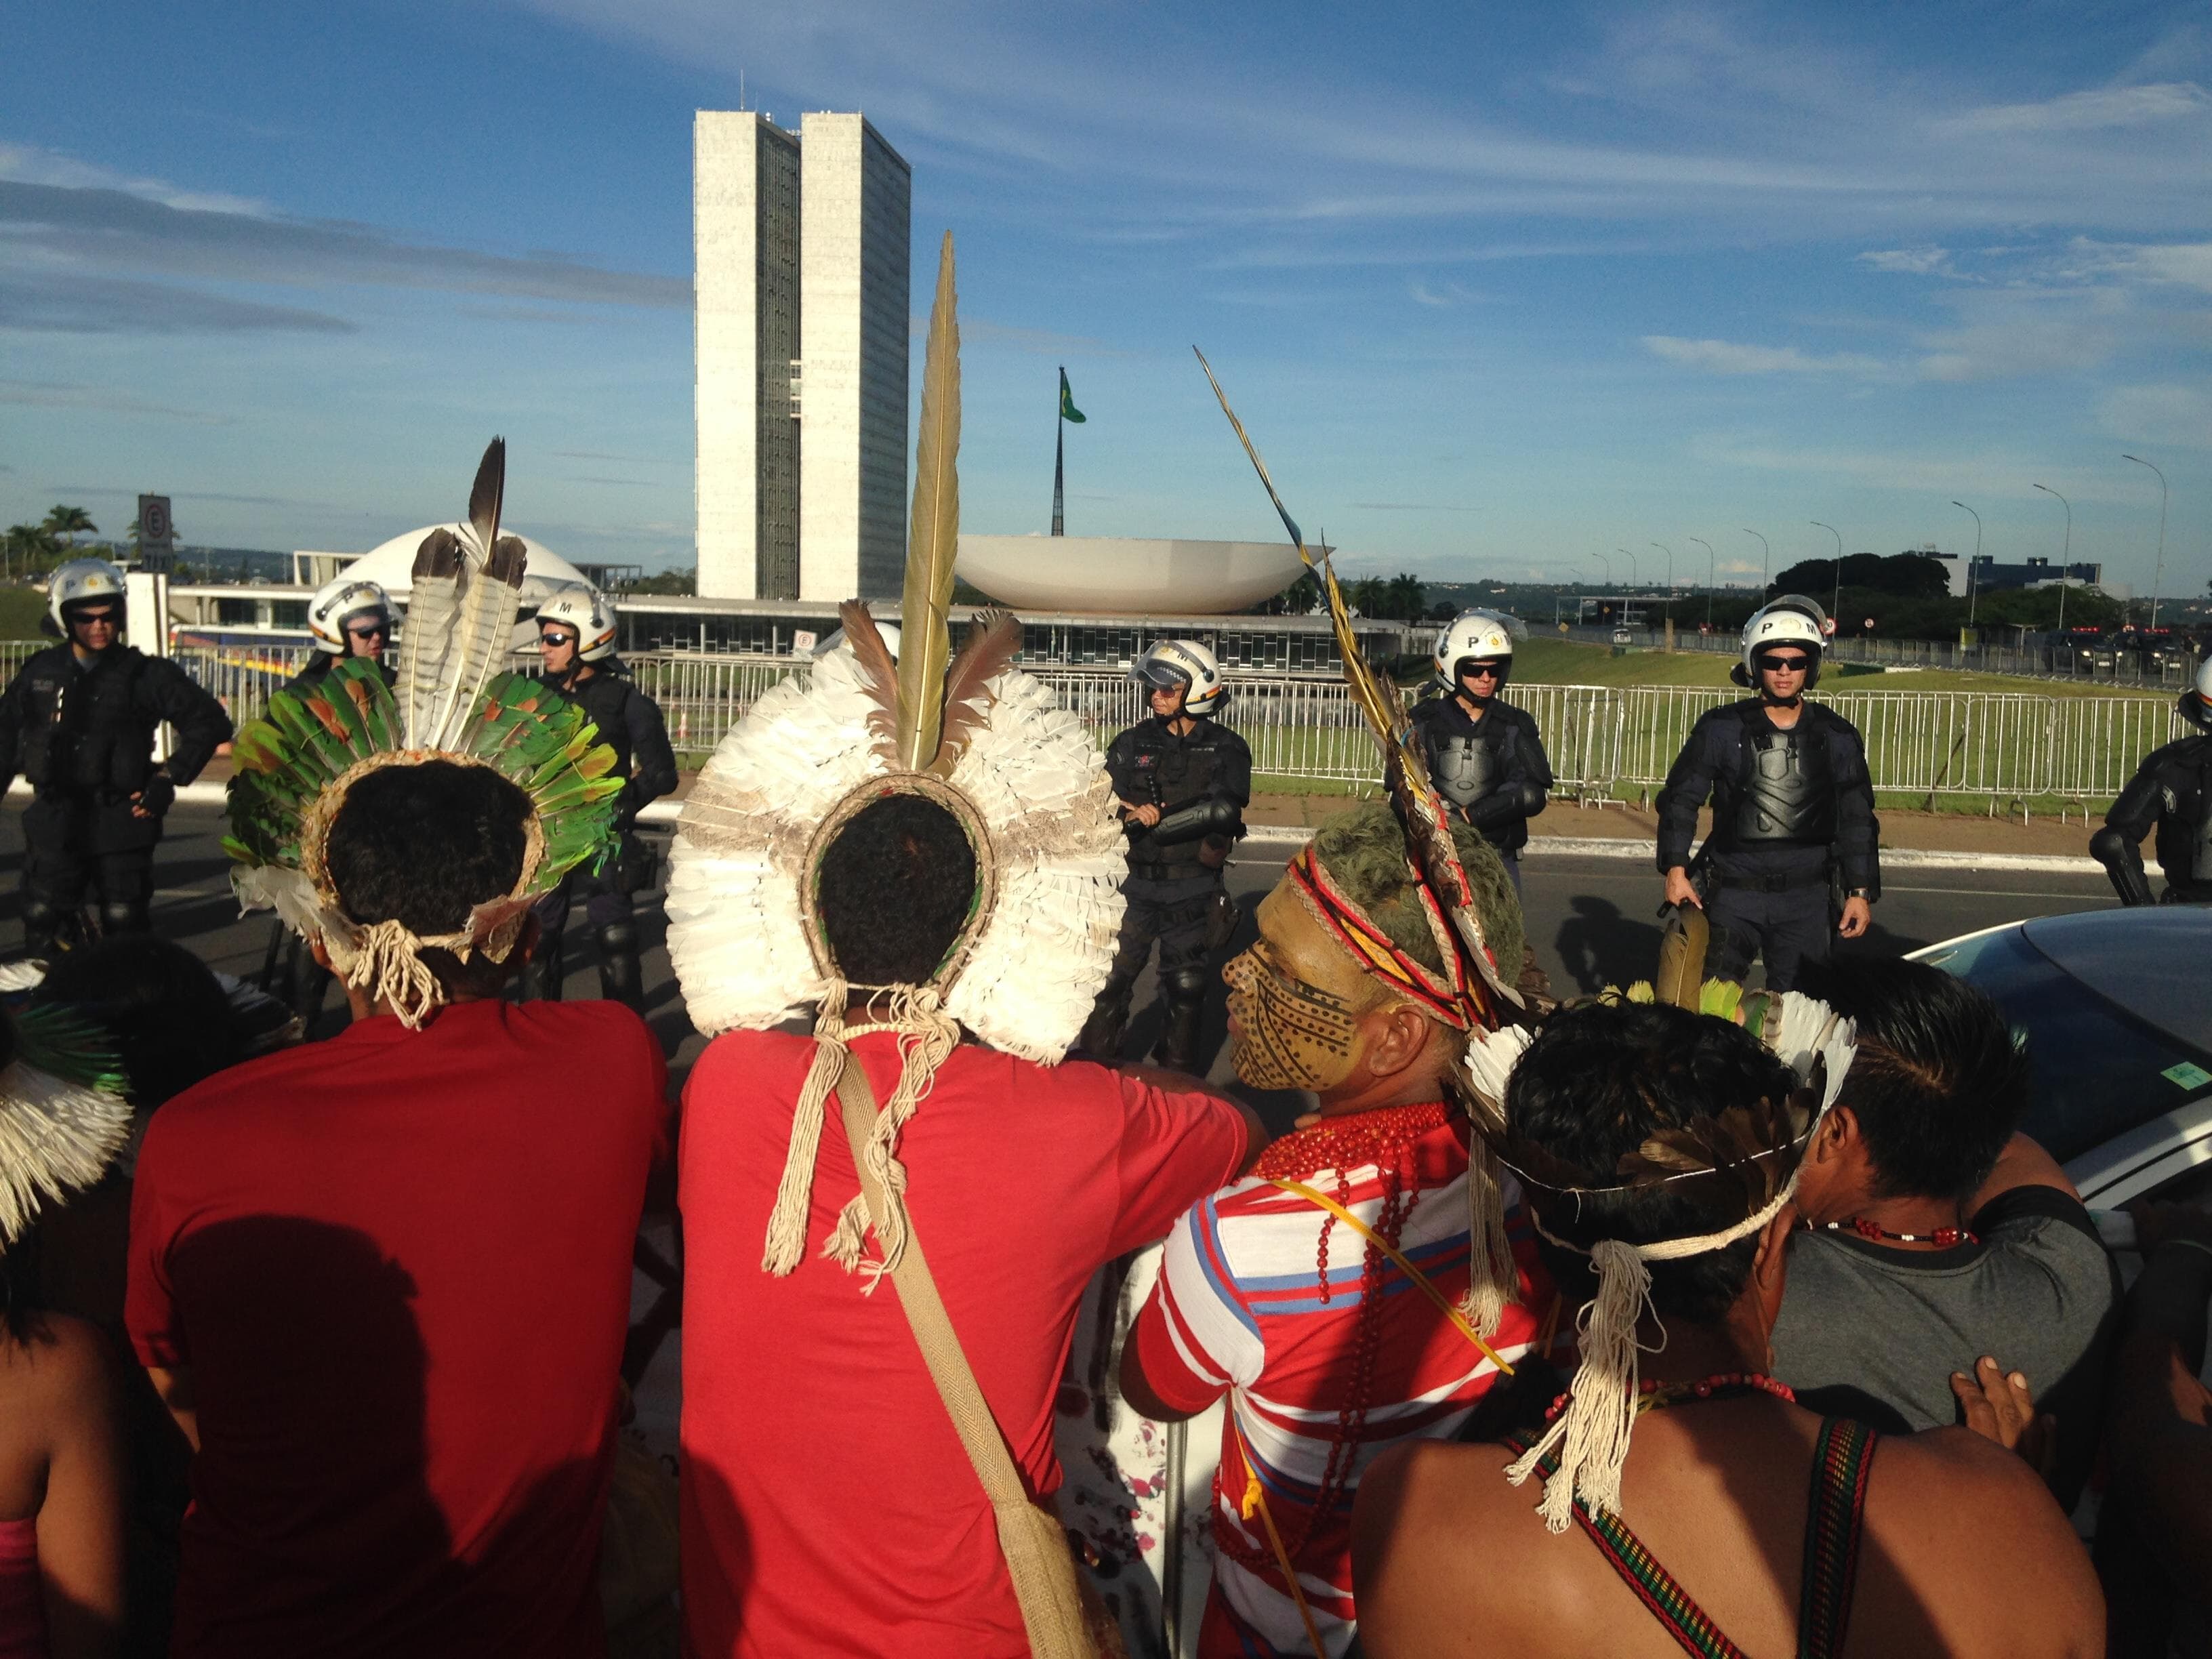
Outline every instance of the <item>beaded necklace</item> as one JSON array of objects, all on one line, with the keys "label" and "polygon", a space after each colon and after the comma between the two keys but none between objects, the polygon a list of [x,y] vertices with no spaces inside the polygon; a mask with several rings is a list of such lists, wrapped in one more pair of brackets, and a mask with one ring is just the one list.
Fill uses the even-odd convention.
[{"label": "beaded necklace", "polygon": [[1972,1231],[1956,1226],[1940,1227],[1925,1235],[1889,1231],[1862,1216],[1826,1224],[1825,1231],[1834,1232],[1849,1231],[1873,1242],[1929,1243],[1946,1249],[1963,1243],[1978,1244],[1981,1242]]},{"label": "beaded necklace", "polygon": [[[1337,1202],[1348,1205],[1351,1194],[1350,1172],[1373,1164],[1382,1180],[1382,1198],[1372,1230],[1395,1248],[1420,1192],[1410,1152],[1416,1141],[1453,1121],[1453,1110],[1441,1103],[1381,1109],[1328,1120],[1277,1141],[1264,1152],[1255,1173],[1262,1179],[1309,1182],[1325,1170],[1333,1174]],[[1361,1295],[1344,1395],[1327,1463],[1302,1526],[1284,1544],[1293,1561],[1334,1508],[1352,1471],[1366,1420],[1382,1339],[1383,1253],[1370,1243],[1362,1254]],[[1317,1249],[1318,1298],[1326,1304],[1333,1296],[1328,1277],[1329,1238],[1336,1218],[1324,1212]],[[1247,1550],[1231,1537],[1219,1540],[1231,1557],[1253,1568],[1275,1565],[1271,1550]]]}]

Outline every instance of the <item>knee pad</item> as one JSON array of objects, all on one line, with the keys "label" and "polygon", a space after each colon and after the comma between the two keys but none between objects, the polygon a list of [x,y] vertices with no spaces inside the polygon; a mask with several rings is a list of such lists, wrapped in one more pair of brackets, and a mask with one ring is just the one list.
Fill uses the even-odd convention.
[{"label": "knee pad", "polygon": [[1203,1001],[1212,977],[1203,965],[1195,967],[1182,968],[1164,973],[1161,977],[1162,988],[1166,999],[1172,1002],[1188,1004]]},{"label": "knee pad", "polygon": [[149,924],[148,906],[144,900],[103,899],[99,907],[99,916],[104,934],[111,936],[123,933],[145,932]]},{"label": "knee pad", "polygon": [[604,923],[597,928],[597,942],[602,952],[616,954],[635,954],[639,949],[638,933],[634,921],[626,919]]}]

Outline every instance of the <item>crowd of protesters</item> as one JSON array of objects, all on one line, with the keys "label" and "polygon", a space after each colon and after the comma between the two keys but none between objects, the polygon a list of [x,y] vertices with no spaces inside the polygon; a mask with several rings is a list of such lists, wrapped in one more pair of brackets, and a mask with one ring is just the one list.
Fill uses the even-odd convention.
[{"label": "crowd of protesters", "polygon": [[[1191,1077],[1094,1055],[1049,1066],[970,1042],[945,1054],[900,1144],[905,1200],[944,1304],[1027,1496],[1048,1506],[1060,1481],[1054,1419],[1079,1303],[1100,1268],[1164,1238],[1164,1261],[1119,1366],[1124,1403],[1158,1423],[1226,1401],[1202,1655],[1814,1653],[2098,1654],[2201,1651],[2212,1565],[2212,1395],[2203,1385],[2212,1216],[2144,1206],[2131,1291],[2061,1170],[2017,1129],[2030,1090],[2024,1055],[1994,1004],[1932,968],[1833,963],[1800,984],[1856,1030],[1840,1093],[1801,1140],[1643,1185],[1614,1177],[1654,1146],[1756,1120],[1805,1081],[1730,1018],[1608,997],[1555,1012],[1511,1070],[1492,1134],[1519,1160],[1501,1180],[1481,1152],[1457,1078],[1479,1035],[1422,1012],[1418,976],[1443,972],[1387,806],[1334,819],[1258,912],[1259,941],[1227,967],[1238,1074],[1253,1087],[1306,1091],[1311,1110],[1273,1139],[1249,1103]],[[707,1045],[672,1108],[659,1044],[623,1002],[515,1000],[526,957],[429,952],[441,1006],[418,1030],[356,983],[338,1036],[290,1044],[179,946],[127,933],[59,956],[31,998],[86,1011],[114,1032],[140,1128],[133,1153],[0,1252],[0,1654],[253,1656],[1013,1655],[1033,1650],[993,1510],[898,1303],[833,1273],[763,1273],[762,1228],[787,1200],[800,1204],[807,1255],[834,1248],[849,1194],[876,1179],[842,1134],[822,1133],[795,1199],[779,1182],[815,1048],[805,1029],[728,1032]],[[528,802],[492,769],[429,761],[365,776],[330,827],[326,862],[349,916],[436,939],[512,890],[524,866]],[[980,879],[967,842],[942,809],[894,797],[853,821],[814,894],[828,950],[856,988],[921,984],[954,948]],[[640,1218],[672,1174],[686,1258],[679,1556],[626,1499],[621,1376]],[[1584,1504],[1583,1404],[1613,1270],[1648,1260],[1623,1314],[1644,1385],[1612,1444],[1613,1499]],[[1522,957],[1515,872],[1469,828],[1458,847],[1498,959]],[[897,1094],[909,1039],[852,1013],[848,1050],[878,1099]],[[1334,907],[1385,921],[1377,955],[1355,961]],[[2095,1566],[2068,1516],[2094,1516]]]}]

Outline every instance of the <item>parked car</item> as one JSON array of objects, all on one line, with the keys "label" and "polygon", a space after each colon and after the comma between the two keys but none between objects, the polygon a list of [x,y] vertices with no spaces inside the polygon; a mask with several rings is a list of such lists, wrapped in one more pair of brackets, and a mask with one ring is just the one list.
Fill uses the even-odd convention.
[{"label": "parked car", "polygon": [[2028,1045],[2036,1097],[2021,1127],[2062,1164],[2092,1211],[2112,1211],[2138,1197],[2203,1199],[2212,1194],[2212,1003],[2199,986],[2197,970],[2212,951],[2212,907],[2177,905],[2049,915],[1990,928],[1928,946],[1911,954],[1982,988],[1996,1000]]}]

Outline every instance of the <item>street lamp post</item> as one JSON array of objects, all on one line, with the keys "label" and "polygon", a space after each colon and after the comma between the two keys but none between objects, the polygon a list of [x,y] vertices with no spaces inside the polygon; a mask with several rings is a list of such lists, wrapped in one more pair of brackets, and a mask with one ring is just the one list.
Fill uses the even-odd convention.
[{"label": "street lamp post", "polygon": [[1816,527],[1829,528],[1837,543],[1837,553],[1834,568],[1834,581],[1830,620],[1839,628],[1836,615],[1839,609],[1841,563],[1843,556],[1843,544],[1840,534],[1834,527],[1821,521],[1808,521]]},{"label": "street lamp post", "polygon": [[2060,578],[2060,596],[2057,629],[2062,637],[2064,633],[2064,611],[2070,572],[2070,502],[2063,494],[2038,483],[2033,487],[2060,500],[2065,510],[2065,532]]},{"label": "street lamp post", "polygon": [[1673,591],[1672,564],[1671,549],[1656,541],[1650,544],[1660,549],[1667,556],[1667,595],[1663,603],[1662,614],[1668,622],[1671,623],[1671,601]]},{"label": "street lamp post", "polygon": [[1769,583],[1769,572],[1771,562],[1771,550],[1765,537],[1754,530],[1745,528],[1743,533],[1752,534],[1762,542],[1762,577],[1760,591],[1760,599],[1764,599]]},{"label": "street lamp post", "polygon": [[1706,623],[1707,632],[1711,629],[1716,570],[1715,556],[1711,544],[1699,538],[1691,537],[1690,540],[1707,548],[1709,558],[1708,600]]},{"label": "street lamp post", "polygon": [[2161,470],[2150,462],[2131,455],[2124,454],[2121,459],[2147,466],[2158,476],[2161,488],[2161,507],[2156,567],[2154,570],[2154,590],[2150,616],[2150,626],[2155,629],[2160,601],[2160,591],[2162,582],[2163,543],[2166,520],[2167,490],[2166,483]]},{"label": "street lamp post", "polygon": [[1970,566],[1970,579],[1969,593],[1970,609],[1968,627],[1971,631],[1974,627],[1978,573],[1981,556],[1982,538],[1982,523],[1977,511],[1961,501],[1954,500],[1951,504],[1968,512],[1974,517],[1977,526],[1977,539],[1973,562]]}]

